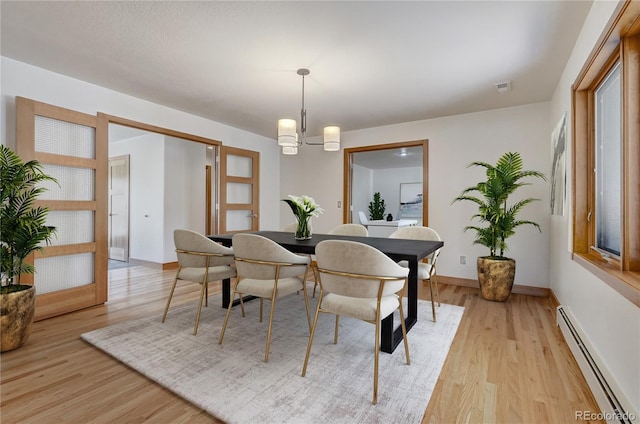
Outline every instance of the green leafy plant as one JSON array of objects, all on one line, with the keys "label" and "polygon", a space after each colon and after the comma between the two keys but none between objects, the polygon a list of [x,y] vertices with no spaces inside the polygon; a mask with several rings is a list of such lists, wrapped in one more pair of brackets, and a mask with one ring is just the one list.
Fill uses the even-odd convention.
[{"label": "green leafy plant", "polygon": [[[478,218],[480,222],[487,223],[488,227],[470,226],[465,227],[463,231],[476,230],[476,238],[473,244],[479,244],[489,248],[491,258],[498,259],[504,258],[504,251],[508,249],[506,239],[514,234],[516,228],[522,225],[533,225],[541,231],[539,224],[528,220],[520,220],[516,218],[521,209],[528,204],[539,199],[527,198],[510,205],[508,203],[509,196],[515,192],[521,186],[530,184],[520,181],[524,178],[529,177],[541,178],[546,181],[545,175],[537,171],[522,170],[523,165],[520,153],[508,152],[499,158],[496,166],[483,162],[473,162],[467,167],[478,166],[486,168],[486,180],[464,190],[460,196],[456,197],[452,203],[463,200],[474,202],[478,205],[478,213],[471,218]],[[476,191],[481,196],[477,197],[468,194]]]},{"label": "green leafy plant", "polygon": [[385,202],[381,197],[380,192],[376,192],[373,197],[373,201],[369,203],[368,211],[369,210],[370,219],[375,220],[379,220],[384,219],[384,214],[386,209]]},{"label": "green leafy plant", "polygon": [[34,160],[23,162],[19,155],[5,145],[0,145],[0,262],[1,282],[0,293],[7,293],[22,290],[31,286],[20,285],[21,274],[31,274],[35,272],[34,265],[24,262],[30,253],[42,249],[42,243],[48,244],[55,233],[55,227],[45,225],[48,208],[40,206],[34,207],[34,203],[39,195],[46,190],[40,183],[47,181],[57,181],[43,172],[41,164]]}]

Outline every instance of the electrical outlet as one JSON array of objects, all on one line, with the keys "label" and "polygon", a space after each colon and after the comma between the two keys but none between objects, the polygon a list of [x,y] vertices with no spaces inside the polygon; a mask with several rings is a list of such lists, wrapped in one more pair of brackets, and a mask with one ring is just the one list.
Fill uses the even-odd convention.
[{"label": "electrical outlet", "polygon": [[337,208],[341,208],[341,201],[337,201]]},{"label": "electrical outlet", "polygon": [[460,256],[460,264],[462,265],[466,265],[466,256]]}]

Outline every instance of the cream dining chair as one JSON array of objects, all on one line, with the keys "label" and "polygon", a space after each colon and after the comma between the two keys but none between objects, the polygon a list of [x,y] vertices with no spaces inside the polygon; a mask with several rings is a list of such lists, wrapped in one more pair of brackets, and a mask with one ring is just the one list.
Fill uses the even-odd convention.
[{"label": "cream dining chair", "polygon": [[178,280],[184,280],[202,284],[193,335],[197,334],[203,300],[208,307],[208,282],[236,277],[236,270],[232,266],[234,262],[234,253],[232,248],[225,247],[194,231],[183,229],[175,229],[174,234],[174,241],[178,262],[178,267],[162,319],[164,324]]},{"label": "cream dining chair", "polygon": [[[433,285],[435,285],[436,296],[438,300],[438,306],[440,306],[439,295],[439,291],[437,282],[436,263],[438,257],[441,249],[438,249],[430,255],[426,257],[423,261],[418,263],[418,279],[428,282],[429,286],[431,303],[432,303],[432,313],[433,321],[436,322],[436,314],[434,302],[434,298]],[[390,235],[389,238],[409,239],[441,241],[439,234],[430,227],[418,226],[409,226],[407,227],[401,227]],[[408,261],[400,261],[399,266],[408,267]]]},{"label": "cream dining chair", "polygon": [[342,315],[362,320],[375,325],[373,396],[373,404],[377,403],[380,338],[381,321],[398,309],[399,312],[405,350],[406,364],[410,364],[409,350],[402,301],[402,293],[405,289],[409,270],[399,265],[380,251],[363,243],[341,240],[326,240],[317,244],[316,251],[320,288],[320,292],[302,371],[302,376],[305,376],[315,333],[320,313],[335,314],[334,344],[338,343],[339,316]]},{"label": "cream dining chair", "polygon": [[[335,235],[344,235],[368,237],[368,231],[365,225],[348,223],[349,224],[341,224],[337,226],[330,230],[328,234]],[[316,290],[318,285],[317,268],[317,262],[315,261],[315,257],[312,256],[312,267],[314,275],[315,280],[313,292],[312,298],[313,296],[315,299]]]},{"label": "cream dining chair", "polygon": [[260,298],[260,314],[259,319],[262,323],[264,298],[272,302],[271,303],[264,361],[268,362],[274,314],[277,298],[303,290],[308,325],[311,329],[308,298],[305,281],[309,267],[310,259],[308,255],[298,255],[289,251],[270,239],[254,234],[238,233],[233,235],[232,239],[237,271],[237,278],[233,286],[229,304],[219,339],[221,345],[232,310],[232,304],[236,294],[240,295],[240,302],[243,318],[245,314],[244,305],[242,299],[244,295],[252,295]]}]

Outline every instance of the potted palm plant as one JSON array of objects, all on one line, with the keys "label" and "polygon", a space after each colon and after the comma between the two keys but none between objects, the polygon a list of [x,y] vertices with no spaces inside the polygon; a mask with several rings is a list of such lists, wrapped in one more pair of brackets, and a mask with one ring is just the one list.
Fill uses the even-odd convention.
[{"label": "potted palm plant", "polygon": [[[516,217],[525,205],[540,199],[528,198],[520,200],[510,205],[508,201],[510,196],[520,187],[529,183],[522,182],[523,178],[532,177],[540,178],[546,181],[546,177],[538,171],[522,170],[523,165],[520,153],[508,152],[501,156],[495,166],[484,162],[473,162],[469,166],[478,166],[486,168],[486,179],[464,190],[460,196],[456,197],[452,203],[465,200],[478,204],[478,212],[472,218],[477,218],[482,223],[487,223],[486,227],[469,225],[462,231],[473,230],[477,233],[473,244],[479,244],[489,248],[489,255],[477,258],[477,266],[478,278],[483,298],[495,301],[506,301],[510,296],[515,275],[515,260],[504,256],[504,252],[508,249],[506,239],[514,234],[517,227],[524,225],[532,225],[541,231],[539,224],[528,220],[520,220]],[[478,193],[479,197],[471,196],[474,192]]]},{"label": "potted palm plant", "polygon": [[31,253],[42,248],[42,244],[48,244],[55,232],[55,227],[45,225],[48,208],[34,205],[35,200],[45,189],[40,183],[47,181],[57,181],[43,172],[41,164],[34,160],[25,162],[13,151],[5,145],[0,145],[0,271],[1,275],[0,294],[0,321],[1,341],[0,352],[17,349],[28,339],[35,309],[35,289],[33,285],[21,284],[21,275],[35,273],[34,266],[25,260]]}]

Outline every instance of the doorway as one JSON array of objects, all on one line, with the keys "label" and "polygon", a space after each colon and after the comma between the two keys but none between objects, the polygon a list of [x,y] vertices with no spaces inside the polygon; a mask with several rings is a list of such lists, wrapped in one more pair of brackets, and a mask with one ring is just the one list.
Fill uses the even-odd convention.
[{"label": "doorway", "polygon": [[112,260],[124,262],[128,262],[129,256],[129,154],[124,156],[112,157],[109,159],[108,182],[108,191],[109,195],[108,208],[108,236],[109,244],[108,248],[110,264]]},{"label": "doorway", "polygon": [[[428,140],[411,141],[370,146],[364,146],[344,149],[344,171],[345,179],[344,196],[343,223],[360,223],[359,212],[363,212],[369,218],[368,205],[373,199],[373,194],[379,191],[386,207],[385,217],[390,213],[393,219],[402,219],[409,218],[418,220],[419,225],[428,226]],[[421,191],[422,209],[416,212],[415,207],[407,208],[402,204],[401,193],[401,187],[415,187],[421,184]]]}]

